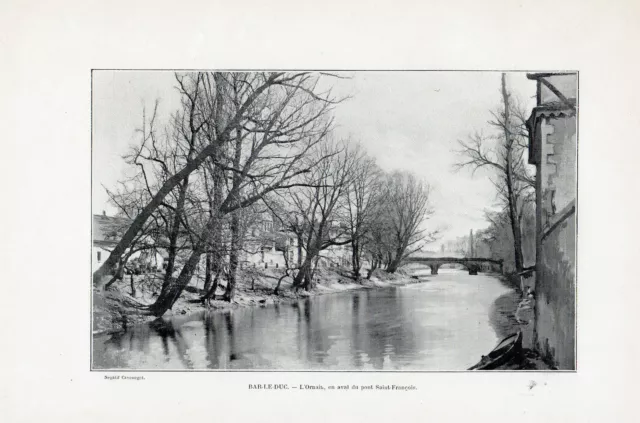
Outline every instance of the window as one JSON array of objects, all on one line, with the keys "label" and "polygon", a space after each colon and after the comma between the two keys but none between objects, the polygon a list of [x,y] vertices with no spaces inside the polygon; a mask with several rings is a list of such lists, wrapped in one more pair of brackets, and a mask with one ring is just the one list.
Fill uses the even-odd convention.
[{"label": "window", "polygon": [[101,253],[99,250],[97,253],[97,261],[100,262],[101,260]]}]

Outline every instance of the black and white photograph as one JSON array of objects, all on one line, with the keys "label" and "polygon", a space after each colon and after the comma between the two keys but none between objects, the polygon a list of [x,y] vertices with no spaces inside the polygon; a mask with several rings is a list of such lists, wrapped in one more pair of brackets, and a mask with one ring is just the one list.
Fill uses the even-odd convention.
[{"label": "black and white photograph", "polygon": [[0,423],[217,422],[479,423],[640,422],[633,386],[640,373],[638,257],[640,232],[638,171],[640,114],[637,42],[640,37],[640,3],[629,0],[445,1],[298,1],[138,0],[33,2],[0,2],[1,119],[0,296]]},{"label": "black and white photograph", "polygon": [[87,239],[87,259],[91,250],[91,311],[91,371],[361,371],[365,372],[502,371],[574,371],[578,368],[576,340],[578,132],[578,72],[574,70],[358,70],[144,70],[94,69],[91,73],[91,239]]}]

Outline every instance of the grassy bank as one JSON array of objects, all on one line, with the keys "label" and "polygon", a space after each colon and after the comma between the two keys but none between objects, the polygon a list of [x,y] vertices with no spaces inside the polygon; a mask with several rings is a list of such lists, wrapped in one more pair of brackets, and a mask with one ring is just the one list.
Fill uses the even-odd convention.
[{"label": "grassy bank", "polygon": [[[165,313],[165,317],[187,314],[205,310],[221,310],[240,307],[263,306],[279,303],[291,303],[306,297],[364,289],[370,289],[404,285],[419,282],[401,269],[392,274],[377,269],[369,280],[364,279],[358,282],[349,277],[348,270],[339,268],[321,268],[316,271],[316,286],[310,291],[299,290],[296,292],[291,288],[292,280],[289,276],[282,281],[278,295],[274,294],[274,289],[283,272],[279,269],[268,269],[240,271],[235,296],[232,302],[212,300],[210,305],[204,305],[200,301],[202,282],[188,286],[171,310]],[[126,276],[124,281],[120,281],[113,285],[111,290],[105,292],[95,288],[93,293],[93,334],[123,331],[127,326],[151,321],[156,318],[145,313],[144,307],[153,303],[161,284],[161,275],[142,275],[134,277],[135,295],[132,296],[130,276]],[[215,294],[220,298],[224,292],[224,286],[220,286]]]}]

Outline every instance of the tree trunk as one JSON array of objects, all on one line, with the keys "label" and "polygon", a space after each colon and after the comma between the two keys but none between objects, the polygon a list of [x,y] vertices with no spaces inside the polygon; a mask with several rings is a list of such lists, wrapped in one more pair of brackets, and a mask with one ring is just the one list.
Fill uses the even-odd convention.
[{"label": "tree trunk", "polygon": [[[289,255],[289,249],[285,248],[283,252],[283,257],[285,262],[284,273],[278,280],[273,292],[274,295],[278,295],[280,289],[281,283],[285,278],[289,276],[290,266],[288,253]],[[253,286],[254,282],[254,278],[252,278],[252,290],[254,289]]]},{"label": "tree trunk", "polygon": [[375,258],[372,257],[372,263],[371,268],[368,272],[366,277],[368,281],[371,277],[374,271],[378,268],[379,264],[379,261]]},{"label": "tree trunk", "polygon": [[305,276],[303,287],[306,291],[310,291],[316,287],[316,285],[314,277],[316,269],[317,269],[319,258],[320,257],[316,256],[315,260],[312,260],[311,265],[306,275]]},{"label": "tree trunk", "polygon": [[297,251],[298,255],[297,260],[297,266],[299,270],[302,266],[303,260],[303,254],[302,256],[303,248],[303,238],[301,233],[297,233]]},{"label": "tree trunk", "polygon": [[386,271],[389,273],[394,273],[396,272],[399,265],[399,263],[394,258],[388,265]]},{"label": "tree trunk", "polygon": [[168,257],[166,270],[161,291],[161,294],[166,291],[173,277],[173,273],[175,269],[175,261],[177,254],[177,247],[178,237],[181,225],[181,215],[184,208],[186,193],[189,181],[189,177],[186,177],[180,187],[178,199],[174,213],[171,231],[169,238]]},{"label": "tree trunk", "polygon": [[217,290],[219,283],[219,279],[221,271],[222,270],[218,269],[215,274],[211,285],[205,293],[201,299],[203,302],[208,301],[210,302],[211,299],[215,299],[215,294]]},{"label": "tree trunk", "polygon": [[235,294],[237,281],[237,264],[238,266],[237,254],[231,253],[230,256],[230,267],[229,271],[227,284],[224,295],[223,300],[229,302],[233,300]]},{"label": "tree trunk", "polygon": [[241,237],[242,237],[240,225],[240,219],[237,214],[232,215],[231,228],[231,235],[232,233],[231,246],[229,256],[229,267],[228,280],[224,296],[224,300],[230,302],[232,301],[235,294],[237,279],[237,271],[239,259],[239,253],[242,246]]},{"label": "tree trunk", "polygon": [[189,283],[196,269],[203,251],[203,247],[199,244],[194,250],[186,263],[182,269],[178,278],[172,281],[165,292],[159,296],[155,303],[150,306],[150,310],[155,316],[159,317],[163,315],[167,310],[171,309],[174,304],[180,296],[185,288]]},{"label": "tree trunk", "polygon": [[294,279],[292,287],[295,289],[303,288],[308,291],[312,286],[313,260],[315,255],[313,256],[308,253],[303,263],[300,267],[299,270]]},{"label": "tree trunk", "polygon": [[514,242],[514,255],[516,270],[517,273],[522,272],[524,267],[523,261],[522,242],[520,226],[517,217],[517,212],[515,209],[515,200],[513,194],[512,182],[511,178],[507,178],[507,184],[509,199],[509,215]]},{"label": "tree trunk", "polygon": [[403,256],[406,249],[406,247],[402,246],[397,249],[395,253],[395,257],[391,255],[391,253],[388,254],[390,255],[389,262],[387,268],[387,272],[391,273],[395,273],[400,265],[402,261]]},{"label": "tree trunk", "polygon": [[302,287],[311,266],[309,255],[307,255],[304,260],[304,262],[300,265],[297,273],[293,281],[292,287],[296,289]]},{"label": "tree trunk", "polygon": [[507,162],[506,167],[506,180],[509,211],[509,215],[514,242],[514,255],[516,270],[517,274],[523,271],[523,259],[521,233],[518,218],[517,205],[517,201],[515,197],[513,185],[514,181],[512,155],[513,140],[509,126],[510,108],[509,99],[509,95],[506,88],[505,74],[503,72],[501,81],[502,95],[505,109],[504,114],[504,123],[503,127],[507,152],[506,157]]},{"label": "tree trunk", "polygon": [[218,218],[214,217],[209,219],[203,230],[199,235],[197,244],[195,245],[189,258],[183,267],[177,279],[171,281],[165,292],[161,293],[154,304],[150,305],[150,311],[158,317],[163,315],[166,311],[170,309],[182,293],[184,289],[189,283],[199,263],[201,255],[204,253],[207,243],[207,234],[211,232]]},{"label": "tree trunk", "polygon": [[254,90],[218,137],[216,142],[210,144],[201,151],[195,158],[187,163],[184,168],[165,181],[153,198],[143,209],[140,214],[136,217],[119,242],[107,259],[99,269],[94,272],[93,276],[94,284],[97,284],[101,278],[111,273],[124,253],[131,245],[136,236],[142,229],[146,222],[153,213],[162,203],[164,199],[178,184],[199,167],[207,158],[211,156],[223,145],[229,140],[229,136],[231,132],[238,124],[245,113],[262,93],[274,83],[278,76],[274,74],[264,83]]},{"label": "tree trunk", "polygon": [[[214,299],[223,265],[222,263],[223,259],[222,247],[223,243],[222,215],[219,209],[222,202],[223,193],[222,191],[225,177],[224,172],[220,167],[215,165],[211,172],[213,181],[213,195],[209,197],[209,214],[212,221],[212,230],[208,235],[210,236],[209,249],[207,259],[211,272],[215,274],[212,286],[207,286],[207,276],[205,276],[205,293],[201,300],[207,300]],[[216,162],[222,161],[220,152],[216,152]],[[210,272],[208,274],[210,279]]]},{"label": "tree trunk", "polygon": [[212,252],[208,251],[206,254],[205,277],[205,282],[203,288],[203,292],[206,296],[211,286],[212,280]]},{"label": "tree trunk", "polygon": [[279,278],[275,288],[274,289],[273,294],[278,296],[281,283],[285,278],[289,276],[289,273],[288,269],[284,271],[286,273]]},{"label": "tree trunk", "polygon": [[352,267],[354,278],[356,281],[360,279],[361,262],[360,261],[360,251],[359,243],[355,241],[352,241]]},{"label": "tree trunk", "polygon": [[[231,243],[229,255],[229,266],[228,279],[224,297],[225,301],[231,302],[235,294],[237,279],[237,271],[239,259],[239,254],[242,247],[242,239],[243,235],[241,225],[239,213],[235,212],[231,217]],[[235,127],[235,141],[233,165],[239,169],[242,155],[242,126]],[[240,176],[237,172],[233,174],[233,190],[240,186]],[[236,101],[236,107],[239,107]],[[236,99],[234,96],[234,103]]]},{"label": "tree trunk", "polygon": [[104,285],[103,290],[107,290],[118,280],[123,280],[124,272],[124,267],[126,262],[125,260],[121,260],[118,266],[118,268],[115,272],[114,276]]}]

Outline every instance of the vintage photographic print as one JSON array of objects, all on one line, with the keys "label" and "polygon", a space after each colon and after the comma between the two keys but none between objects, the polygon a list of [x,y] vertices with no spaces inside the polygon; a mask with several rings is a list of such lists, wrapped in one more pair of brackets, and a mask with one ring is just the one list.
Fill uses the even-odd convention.
[{"label": "vintage photographic print", "polygon": [[92,70],[92,301],[91,370],[360,371],[576,370],[576,285],[578,72],[572,71],[273,71]]}]

